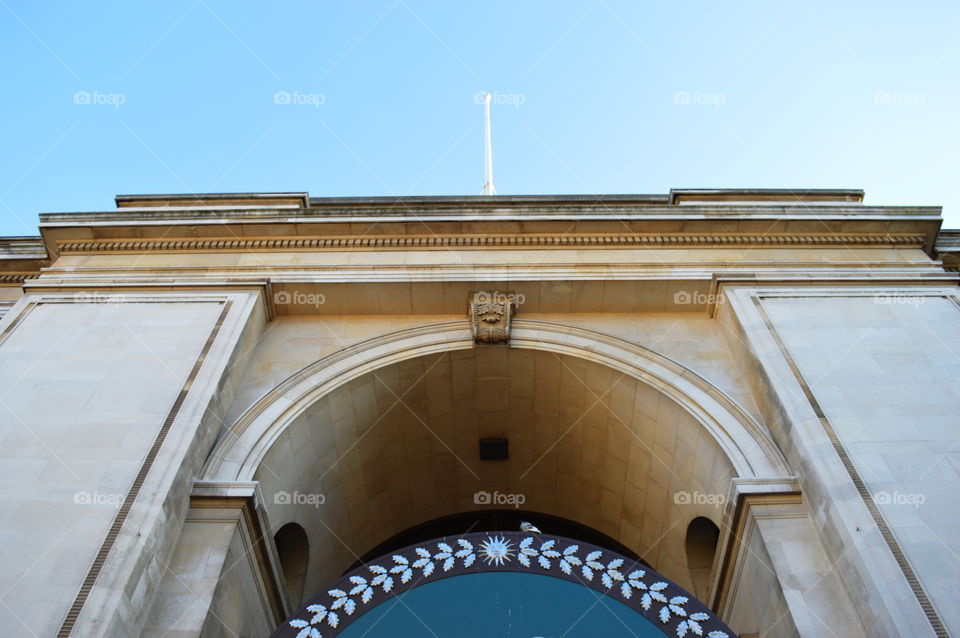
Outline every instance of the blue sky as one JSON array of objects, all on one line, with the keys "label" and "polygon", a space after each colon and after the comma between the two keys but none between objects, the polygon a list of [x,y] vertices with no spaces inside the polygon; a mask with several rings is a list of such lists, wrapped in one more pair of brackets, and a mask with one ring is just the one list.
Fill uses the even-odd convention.
[{"label": "blue sky", "polygon": [[479,194],[483,182],[481,90],[492,91],[496,186],[500,194],[605,193],[664,193],[672,187],[863,187],[869,204],[943,204],[947,227],[960,227],[960,195],[953,185],[960,165],[959,2],[708,2],[650,3],[607,0],[572,2],[519,0],[481,3],[393,0],[346,3],[288,0],[267,3],[212,0],[77,3],[0,0],[3,99],[0,103],[0,235],[35,234],[39,212],[110,210],[116,193],[145,193],[307,190],[314,196]]}]

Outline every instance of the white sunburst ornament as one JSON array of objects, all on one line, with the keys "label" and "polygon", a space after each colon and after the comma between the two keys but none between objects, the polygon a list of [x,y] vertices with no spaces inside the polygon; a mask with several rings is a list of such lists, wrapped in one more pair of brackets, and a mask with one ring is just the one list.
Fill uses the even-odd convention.
[{"label": "white sunburst ornament", "polygon": [[452,571],[460,564],[464,572],[496,570],[517,559],[516,570],[565,576],[630,604],[633,609],[653,621],[667,635],[676,638],[729,638],[731,632],[724,627],[714,630],[713,625],[722,624],[704,608],[700,609],[681,591],[657,573],[631,567],[622,571],[627,559],[597,547],[582,548],[579,544],[563,538],[542,536],[536,529],[526,529],[526,536],[507,533],[476,534],[449,540],[440,539],[401,550],[376,564],[370,564],[346,577],[337,588],[328,590],[324,597],[307,606],[295,617],[289,620],[284,638],[321,638],[339,635],[340,630],[359,612],[405,590],[418,585],[419,581]]},{"label": "white sunburst ornament", "polygon": [[514,554],[511,541],[499,536],[491,536],[481,543],[479,552],[484,560],[489,564],[501,565],[512,560]]}]

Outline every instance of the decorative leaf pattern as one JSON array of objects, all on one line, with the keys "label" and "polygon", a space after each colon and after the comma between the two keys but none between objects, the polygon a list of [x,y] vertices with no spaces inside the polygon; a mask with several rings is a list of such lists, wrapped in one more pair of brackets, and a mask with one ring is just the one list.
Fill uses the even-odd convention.
[{"label": "decorative leaf pattern", "polygon": [[602,585],[609,595],[631,600],[636,593],[640,596],[639,605],[645,612],[651,612],[663,625],[676,621],[676,637],[699,636],[709,638],[730,638],[726,631],[712,630],[705,634],[705,623],[712,620],[710,614],[699,611],[689,613],[685,606],[690,600],[682,595],[668,597],[669,584],[661,580],[646,581],[647,573],[644,569],[635,569],[626,574],[620,570],[626,561],[617,555],[605,560],[603,550],[593,550],[582,556],[579,544],[566,544],[566,539],[545,539],[541,536],[525,536],[516,543],[516,550],[508,537],[491,535],[481,540],[479,550],[468,538],[457,538],[455,545],[444,541],[435,542],[435,549],[420,545],[391,556],[392,565],[369,564],[365,568],[370,575],[355,574],[350,576],[343,588],[329,589],[327,604],[316,603],[307,606],[301,613],[309,614],[309,618],[294,618],[288,622],[289,627],[297,631],[294,638],[324,638],[319,628],[325,623],[333,631],[340,626],[340,613],[351,617],[360,605],[368,605],[378,597],[382,599],[393,591],[397,580],[406,585],[416,576],[419,581],[453,570],[459,561],[464,570],[473,567],[479,555],[485,558],[486,570],[515,562],[524,568],[536,571],[558,570],[567,576]]}]

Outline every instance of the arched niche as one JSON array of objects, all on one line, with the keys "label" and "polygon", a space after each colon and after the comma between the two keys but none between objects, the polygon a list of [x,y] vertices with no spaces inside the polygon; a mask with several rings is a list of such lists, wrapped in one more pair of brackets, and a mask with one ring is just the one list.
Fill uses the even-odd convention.
[{"label": "arched niche", "polygon": [[720,529],[713,521],[704,516],[699,516],[690,521],[687,527],[685,541],[685,546],[687,561],[693,593],[700,599],[709,600],[712,571],[720,534]]},{"label": "arched niche", "polygon": [[298,606],[303,600],[305,581],[309,560],[309,540],[303,527],[297,523],[291,522],[281,526],[274,536],[274,541],[288,599],[293,606]]}]

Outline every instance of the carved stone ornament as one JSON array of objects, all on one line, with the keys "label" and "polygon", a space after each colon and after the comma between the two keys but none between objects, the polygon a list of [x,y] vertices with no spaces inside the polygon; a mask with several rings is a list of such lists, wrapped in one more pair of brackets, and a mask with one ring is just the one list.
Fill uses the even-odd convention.
[{"label": "carved stone ornament", "polygon": [[476,344],[507,344],[510,337],[511,320],[516,311],[515,294],[493,291],[480,291],[472,294],[469,300],[469,306],[468,315],[470,319],[473,337]]}]

